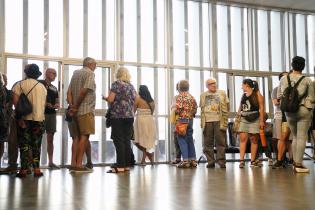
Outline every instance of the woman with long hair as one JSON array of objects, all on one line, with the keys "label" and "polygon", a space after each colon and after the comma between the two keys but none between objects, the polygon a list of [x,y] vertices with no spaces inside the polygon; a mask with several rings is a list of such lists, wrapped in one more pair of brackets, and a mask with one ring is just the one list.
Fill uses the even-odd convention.
[{"label": "woman with long hair", "polygon": [[155,108],[155,104],[152,98],[148,87],[144,85],[140,85],[139,90],[139,94],[136,98],[135,103],[135,108],[136,116],[134,124],[134,138],[135,136],[134,144],[141,150],[143,154],[141,164],[145,164],[146,157],[148,157],[152,165],[154,160],[153,161],[155,142],[155,134],[156,132],[155,127],[155,123],[153,117],[153,113]]},{"label": "woman with long hair", "polygon": [[244,158],[248,137],[251,142],[251,167],[259,166],[256,160],[257,151],[258,147],[258,137],[260,129],[264,129],[265,125],[264,108],[264,97],[259,93],[258,86],[257,82],[250,79],[244,79],[242,84],[242,88],[244,93],[241,99],[241,103],[238,111],[238,115],[241,115],[240,128],[239,126],[240,140],[240,163],[239,167],[243,169],[245,165]]}]

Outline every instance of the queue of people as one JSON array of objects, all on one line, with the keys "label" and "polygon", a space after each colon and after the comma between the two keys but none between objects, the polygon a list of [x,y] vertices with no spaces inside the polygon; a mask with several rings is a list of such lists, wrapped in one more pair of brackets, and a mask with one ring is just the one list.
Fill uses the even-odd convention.
[{"label": "queue of people", "polygon": [[[10,91],[6,87],[7,77],[0,73],[0,157],[2,157],[5,141],[8,141],[9,166],[5,169],[0,171],[0,173],[14,173],[18,171],[16,177],[23,178],[32,172],[35,177],[44,176],[39,167],[42,138],[45,132],[47,137],[48,168],[53,169],[60,169],[53,161],[53,141],[56,130],[56,112],[60,107],[58,89],[52,83],[56,77],[56,70],[52,68],[45,69],[45,80],[38,80],[42,73],[36,64],[27,64],[24,69],[25,79],[16,82]],[[116,73],[116,80],[111,85],[108,95],[102,97],[108,104],[108,121],[111,127],[111,135],[116,151],[116,161],[107,173],[127,173],[135,163],[135,159],[132,148],[132,142],[142,153],[141,165],[146,165],[148,159],[150,164],[154,164],[154,152],[156,144],[156,124],[154,120],[155,102],[147,86],[140,84],[138,92],[131,83],[131,76],[127,68],[121,66]],[[314,84],[311,79],[301,75],[305,65],[305,59],[296,55],[292,60],[292,70],[289,74],[284,72],[279,75],[280,84],[272,92],[272,101],[275,107],[273,137],[277,145],[276,161],[272,164],[272,168],[280,168],[285,167],[285,150],[290,151],[288,159],[292,161],[294,171],[298,173],[310,172],[303,164],[303,156],[313,115],[315,101],[314,90]],[[90,135],[95,134],[95,114],[96,94],[95,71],[97,64],[94,58],[86,57],[83,61],[83,68],[75,71],[71,79],[67,93],[68,108],[66,114],[70,135],[72,139],[72,150],[70,171],[75,173],[92,172],[93,168],[91,153]],[[230,109],[230,103],[226,92],[217,88],[217,79],[210,78],[205,81],[206,91],[200,95],[201,125],[203,136],[203,152],[207,159],[207,168],[215,168],[216,163],[222,168],[226,168],[226,134]],[[265,99],[259,90],[257,81],[245,78],[242,83],[243,93],[237,114],[239,125],[236,131],[240,137],[240,168],[246,167],[244,158],[248,139],[251,144],[250,149],[251,153],[250,162],[250,167],[261,167],[258,159],[259,135],[266,127]],[[197,111],[198,106],[194,97],[189,92],[190,83],[186,80],[180,80],[176,86],[178,93],[172,101],[170,118],[174,135],[174,141],[176,152],[176,158],[173,162],[179,168],[197,168],[197,160],[193,136],[193,124]],[[13,111],[12,107],[20,106],[25,95],[32,107],[30,113],[22,114],[17,111]],[[288,94],[293,94],[297,95],[296,109],[292,112],[285,103]],[[20,170],[17,165],[18,146],[20,151]],[[87,158],[84,165],[84,154]]]}]

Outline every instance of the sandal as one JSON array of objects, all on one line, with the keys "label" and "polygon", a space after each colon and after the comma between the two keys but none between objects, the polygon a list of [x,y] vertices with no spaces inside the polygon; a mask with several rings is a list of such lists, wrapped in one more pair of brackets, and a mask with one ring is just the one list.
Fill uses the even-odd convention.
[{"label": "sandal", "polygon": [[197,161],[195,160],[191,160],[190,163],[190,167],[195,168],[197,167]]},{"label": "sandal", "polygon": [[245,167],[245,163],[244,160],[241,160],[239,166],[239,168],[244,168]]},{"label": "sandal", "polygon": [[115,174],[119,173],[123,173],[127,171],[128,170],[123,169],[125,170],[118,170],[118,168],[116,167],[112,167],[111,169],[106,172],[107,173],[117,173]]},{"label": "sandal", "polygon": [[184,161],[182,162],[176,167],[181,168],[190,168],[190,163],[188,161]]}]

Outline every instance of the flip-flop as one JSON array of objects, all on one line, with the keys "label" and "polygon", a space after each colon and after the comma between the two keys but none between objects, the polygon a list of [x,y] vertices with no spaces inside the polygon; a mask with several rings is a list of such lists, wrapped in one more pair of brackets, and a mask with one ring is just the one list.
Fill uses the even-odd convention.
[{"label": "flip-flop", "polygon": [[117,173],[115,174],[120,173],[122,173],[127,172],[125,170],[121,171],[117,170],[119,169],[115,167],[112,167],[111,169],[106,172],[107,173]]}]

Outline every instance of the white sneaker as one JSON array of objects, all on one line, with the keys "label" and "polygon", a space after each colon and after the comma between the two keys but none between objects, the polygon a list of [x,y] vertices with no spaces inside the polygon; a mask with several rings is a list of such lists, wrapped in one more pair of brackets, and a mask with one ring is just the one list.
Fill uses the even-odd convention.
[{"label": "white sneaker", "polygon": [[273,160],[270,158],[268,158],[268,166],[273,166]]},{"label": "white sneaker", "polygon": [[302,165],[295,165],[294,170],[296,173],[309,173],[310,171],[311,170],[307,168],[301,164]]}]

